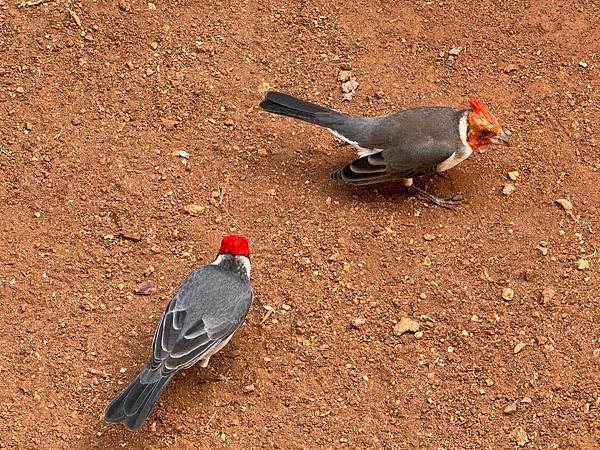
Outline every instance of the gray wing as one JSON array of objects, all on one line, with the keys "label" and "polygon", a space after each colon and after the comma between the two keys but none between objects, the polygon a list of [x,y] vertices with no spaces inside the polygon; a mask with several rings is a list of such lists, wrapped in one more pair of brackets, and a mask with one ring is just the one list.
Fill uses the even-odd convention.
[{"label": "gray wing", "polygon": [[374,152],[356,160],[332,174],[333,178],[340,179],[352,184],[360,185],[376,183],[404,178],[411,178],[435,172],[440,164],[464,147],[459,134],[459,121],[465,112],[446,108],[417,108],[402,111],[374,119],[367,129],[363,128],[361,135],[357,137],[357,144]]},{"label": "gray wing", "polygon": [[215,266],[204,266],[191,274],[184,282],[162,316],[154,337],[152,356],[150,367],[153,371],[159,369],[163,376],[193,365],[230,338],[243,322],[252,301],[252,291],[248,282],[236,275],[226,272]]},{"label": "gray wing", "polygon": [[395,152],[386,152],[382,151],[359,158],[347,165],[335,171],[332,175],[333,179],[338,179],[354,185],[365,185],[401,179],[413,178],[435,172],[440,164],[449,158],[458,150],[442,143],[436,143],[435,147],[426,148],[412,147]]}]

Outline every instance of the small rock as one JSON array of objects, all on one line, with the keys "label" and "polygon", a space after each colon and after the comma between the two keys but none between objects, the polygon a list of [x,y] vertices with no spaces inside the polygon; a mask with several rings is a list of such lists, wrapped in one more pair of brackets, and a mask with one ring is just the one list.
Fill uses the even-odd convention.
[{"label": "small rock", "polygon": [[245,385],[243,388],[243,392],[246,393],[251,393],[255,391],[256,389],[255,384],[252,383],[252,384]]},{"label": "small rock", "polygon": [[148,5],[148,9],[152,11],[155,11],[156,9],[156,5],[154,3],[150,3],[149,1]]},{"label": "small rock", "polygon": [[462,49],[461,47],[452,47],[448,52],[449,55],[452,56],[457,56],[461,53]]},{"label": "small rock", "polygon": [[158,44],[157,42],[151,42],[150,45],[151,48],[155,50],[157,49],[159,45]]},{"label": "small rock", "polygon": [[81,119],[77,117],[73,117],[71,120],[71,123],[75,126],[79,126],[81,123]]},{"label": "small rock", "polygon": [[506,183],[503,188],[502,193],[507,196],[511,194],[516,190],[516,186],[514,184],[510,183]]},{"label": "small rock", "polygon": [[485,382],[488,387],[490,387],[494,385],[494,381],[492,379],[488,378],[487,379],[486,377]]},{"label": "small rock", "polygon": [[582,60],[582,61],[579,62],[579,66],[583,68],[587,68],[588,67],[588,63],[587,62]]},{"label": "small rock", "polygon": [[141,282],[136,286],[134,290],[135,294],[140,295],[150,295],[152,291],[156,290],[156,282],[150,279],[148,279]]},{"label": "small rock", "polygon": [[545,336],[539,335],[541,336],[537,336],[536,340],[539,346],[540,345],[544,345],[548,342],[548,338],[545,337]]},{"label": "small rock", "polygon": [[514,413],[517,409],[517,402],[515,401],[504,408],[503,412],[508,415]]},{"label": "small rock", "polygon": [[511,288],[504,288],[502,291],[502,298],[507,301],[509,301],[513,300],[514,296],[514,290]]},{"label": "small rock", "polygon": [[523,349],[526,345],[525,343],[521,342],[518,342],[514,348],[513,353],[516,354],[523,350]]},{"label": "small rock", "polygon": [[513,181],[517,181],[518,177],[519,179],[520,173],[517,171],[511,171],[507,174],[509,179]]},{"label": "small rock", "polygon": [[15,89],[17,93],[20,93],[21,94],[25,92],[25,89],[21,86],[20,86]]},{"label": "small rock", "polygon": [[260,156],[267,156],[268,154],[267,150],[261,147],[262,148],[258,148],[256,153]]},{"label": "small rock", "polygon": [[342,62],[341,64],[340,62],[339,68],[340,70],[351,71],[352,69],[350,63],[346,62]]},{"label": "small rock", "polygon": [[407,332],[413,332],[413,333],[418,331],[420,326],[419,322],[409,318],[403,317],[400,322],[395,325],[393,329],[393,334],[397,336],[401,336],[403,334]]},{"label": "small rock", "polygon": [[414,337],[417,339],[421,339],[424,335],[425,334],[421,331],[418,331],[414,333]]},{"label": "small rock", "polygon": [[184,211],[191,216],[198,216],[204,212],[206,208],[206,207],[200,205],[194,204],[189,204],[185,206],[184,207]]},{"label": "small rock", "polygon": [[362,317],[355,317],[357,318],[353,318],[351,322],[352,327],[356,329],[360,329],[366,323],[366,319]]},{"label": "small rock", "polygon": [[588,260],[583,258],[581,258],[578,262],[577,266],[578,270],[584,271],[590,268],[590,264]]},{"label": "small rock", "polygon": [[282,304],[281,307],[282,310],[286,311],[290,311],[292,307],[290,305],[286,304]]},{"label": "small rock", "polygon": [[154,266],[150,265],[144,270],[143,275],[144,277],[148,277],[153,274],[155,270]]},{"label": "small rock", "polygon": [[124,231],[122,231],[118,233],[118,237],[121,239],[134,242],[139,242],[143,239],[142,238],[139,234],[132,232]]},{"label": "small rock", "polygon": [[521,447],[525,446],[529,441],[527,434],[523,428],[522,427],[518,427],[515,431],[515,439],[518,446]]},{"label": "small rock", "polygon": [[436,238],[435,234],[429,233],[428,233],[423,236],[423,237],[425,241],[431,241],[436,239]]},{"label": "small rock", "polygon": [[566,199],[560,198],[561,199],[557,199],[555,202],[562,207],[565,211],[570,212],[573,210],[573,206],[571,202],[570,201]]},{"label": "small rock", "polygon": [[510,74],[517,71],[518,70],[518,66],[514,64],[510,64],[506,66],[505,66],[503,70],[506,74]]},{"label": "small rock", "polygon": [[349,70],[339,70],[338,75],[338,81],[342,83],[344,83],[350,80],[351,78],[351,71]]},{"label": "small rock", "polygon": [[359,85],[357,81],[351,79],[341,84],[343,85],[341,87],[343,94],[343,100],[346,101],[350,101],[354,98],[355,92]]},{"label": "small rock", "polygon": [[131,7],[129,1],[130,0],[119,0],[118,5],[121,10],[127,12],[131,11]]},{"label": "small rock", "polygon": [[177,120],[166,118],[162,118],[161,121],[162,126],[166,129],[168,130],[172,130],[177,126],[179,122]]},{"label": "small rock", "polygon": [[547,304],[552,301],[553,297],[555,296],[556,292],[554,289],[550,288],[545,288],[541,293],[541,301],[543,304]]}]

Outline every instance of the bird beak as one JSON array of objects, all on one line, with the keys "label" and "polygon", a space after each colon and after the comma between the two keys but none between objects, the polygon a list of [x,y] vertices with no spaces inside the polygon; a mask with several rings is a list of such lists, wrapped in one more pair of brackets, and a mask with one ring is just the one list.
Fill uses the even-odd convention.
[{"label": "bird beak", "polygon": [[498,133],[495,137],[490,140],[494,144],[502,144],[508,146],[510,145],[508,136],[507,135],[503,129],[500,129]]}]

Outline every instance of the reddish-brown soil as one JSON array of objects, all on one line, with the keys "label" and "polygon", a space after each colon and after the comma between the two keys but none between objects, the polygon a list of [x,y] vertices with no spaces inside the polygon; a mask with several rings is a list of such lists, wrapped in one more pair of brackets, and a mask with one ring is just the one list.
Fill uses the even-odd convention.
[{"label": "reddish-brown soil", "polygon": [[[155,1],[58,1],[17,9],[15,0],[0,0],[0,377],[0,448],[352,448],[588,449],[600,447],[600,215],[599,5],[588,1],[356,1]],[[409,198],[399,183],[358,190],[329,180],[329,173],[355,155],[323,129],[262,112],[257,105],[268,86],[358,114],[377,114],[418,105],[462,105],[469,94],[480,96],[512,134],[511,148],[490,147],[442,176],[418,181],[438,194],[463,194],[467,202],[452,212]],[[180,281],[196,266],[213,259],[222,233],[242,232],[251,238],[256,299],[247,321],[226,350],[210,362],[214,372],[232,376],[228,382],[211,382],[212,373],[197,367],[174,378],[145,427],[136,434],[102,420],[103,409],[146,360],[157,319]],[[337,73],[341,63],[349,63],[360,85],[352,102],[343,103]],[[403,316],[419,321],[422,334],[395,335],[392,328]],[[150,265],[158,288],[147,297],[133,294]],[[501,193],[512,170],[521,173],[511,195]],[[207,208],[197,216],[186,215],[183,206],[194,203]],[[571,215],[554,201],[561,197],[573,202]],[[447,52],[453,47],[463,48],[451,65]],[[502,299],[503,288],[513,288],[513,300]],[[357,317],[367,321],[358,330],[350,324]],[[174,155],[182,149],[190,154],[189,161]],[[268,305],[276,311],[262,324]]]}]

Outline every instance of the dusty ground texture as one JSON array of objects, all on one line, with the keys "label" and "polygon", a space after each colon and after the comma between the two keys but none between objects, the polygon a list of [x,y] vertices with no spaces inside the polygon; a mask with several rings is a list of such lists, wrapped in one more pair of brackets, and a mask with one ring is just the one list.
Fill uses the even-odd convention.
[{"label": "dusty ground texture", "polygon": [[[0,353],[0,448],[342,448],[592,448],[600,446],[600,254],[600,178],[599,7],[587,1],[424,2],[236,1],[55,1],[18,9],[14,0],[0,0]],[[256,106],[269,86],[357,114],[376,114],[418,105],[462,105],[469,94],[480,96],[513,134],[511,148],[489,148],[442,176],[418,181],[438,194],[464,194],[466,203],[453,212],[410,199],[398,183],[362,190],[331,182],[328,174],[355,154],[322,129],[265,113]],[[252,244],[256,298],[248,320],[225,352],[211,362],[214,372],[231,374],[229,382],[210,382],[211,373],[197,367],[174,378],[145,427],[135,435],[101,421],[104,407],[146,361],[156,321],[180,280],[195,266],[212,260],[222,234],[235,231],[248,235]],[[343,102],[337,70],[347,62],[360,85],[351,103]],[[404,317],[419,321],[421,334],[394,335],[394,326]],[[134,286],[148,277],[158,283],[150,296],[134,295]],[[195,217],[183,211],[191,203],[205,208]],[[573,204],[569,212],[554,201],[562,197]],[[267,305],[276,311],[263,324]],[[362,317],[365,322],[358,330],[351,322]]]}]

